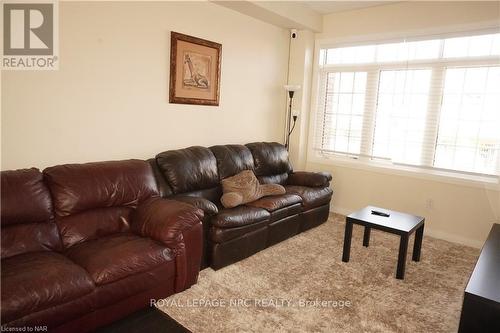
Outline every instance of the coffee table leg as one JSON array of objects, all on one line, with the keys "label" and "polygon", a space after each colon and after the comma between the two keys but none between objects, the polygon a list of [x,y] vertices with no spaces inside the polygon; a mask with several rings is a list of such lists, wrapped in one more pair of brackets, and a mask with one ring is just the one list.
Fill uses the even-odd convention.
[{"label": "coffee table leg", "polygon": [[346,221],[345,231],[344,242],[343,252],[342,261],[344,262],[348,262],[350,257],[350,251],[352,234],[353,224],[350,222]]},{"label": "coffee table leg", "polygon": [[423,237],[424,228],[424,224],[422,224],[422,226],[417,229],[415,233],[414,247],[413,248],[412,260],[417,262],[420,261],[421,249]]},{"label": "coffee table leg", "polygon": [[406,260],[408,244],[408,237],[410,237],[406,234],[407,235],[401,235],[399,250],[397,269],[396,276],[397,279],[404,279]]},{"label": "coffee table leg", "polygon": [[369,245],[370,240],[370,236],[371,228],[367,227],[365,227],[364,230],[363,242],[363,246],[368,247]]}]

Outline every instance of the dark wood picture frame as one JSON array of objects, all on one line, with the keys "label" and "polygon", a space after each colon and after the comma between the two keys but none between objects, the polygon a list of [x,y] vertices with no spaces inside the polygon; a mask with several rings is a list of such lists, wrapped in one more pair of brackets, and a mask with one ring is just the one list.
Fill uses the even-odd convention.
[{"label": "dark wood picture frame", "polygon": [[[218,43],[183,34],[171,31],[170,73],[169,103],[218,106],[220,97],[221,56],[222,50],[222,45]],[[178,42],[180,41],[187,43],[194,44],[194,47],[201,49],[200,47],[215,49],[215,64],[209,63],[212,71],[212,79],[204,77],[202,84],[206,84],[207,88],[199,88],[195,87],[194,89],[211,89],[206,91],[212,95],[212,98],[199,98],[182,96],[178,96],[179,84],[178,79],[180,74],[178,72],[179,70],[184,71],[184,61],[180,65],[178,62],[179,57],[178,52]],[[191,62],[188,57],[191,72],[192,78],[193,76]]]}]

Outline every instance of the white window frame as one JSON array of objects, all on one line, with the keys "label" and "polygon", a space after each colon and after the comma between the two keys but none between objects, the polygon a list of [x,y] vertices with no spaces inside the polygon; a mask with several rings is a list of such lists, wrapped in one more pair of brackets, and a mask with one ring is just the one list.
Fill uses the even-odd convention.
[{"label": "white window frame", "polygon": [[[336,71],[366,71],[368,75],[367,81],[377,79],[380,70],[401,69],[422,69],[429,68],[433,69],[432,85],[440,81],[441,99],[444,80],[445,67],[467,67],[500,65],[499,57],[495,56],[489,56],[469,58],[428,59],[386,63],[319,65],[320,49],[394,42],[448,38],[493,33],[499,33],[498,23],[493,24],[489,23],[489,27],[461,28],[452,28],[454,32],[444,33],[435,31],[424,34],[403,33],[399,36],[383,34],[365,36],[349,39],[317,39],[315,43],[313,71],[313,76],[307,156],[307,162],[316,164],[331,165],[423,179],[500,191],[500,181],[498,176],[490,176],[451,170],[443,170],[432,167],[432,160],[430,156],[424,157],[425,165],[429,168],[406,165],[394,164],[390,161],[376,160],[366,157],[352,157],[333,154],[329,155],[321,154],[314,149],[316,133],[318,98],[320,78],[325,72]],[[367,146],[366,142],[373,142],[373,124],[363,124],[371,128],[369,140],[362,140],[361,155],[371,155],[371,147]],[[365,108],[365,119],[375,122],[376,98],[367,98],[374,104]],[[430,130],[438,132],[437,126],[433,126]],[[435,77],[435,73],[441,74]],[[432,96],[428,95],[430,101]]]}]

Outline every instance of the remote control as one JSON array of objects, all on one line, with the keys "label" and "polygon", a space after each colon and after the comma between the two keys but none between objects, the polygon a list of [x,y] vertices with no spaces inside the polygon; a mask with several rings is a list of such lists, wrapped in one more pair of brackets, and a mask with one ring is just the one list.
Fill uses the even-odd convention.
[{"label": "remote control", "polygon": [[370,212],[374,215],[376,215],[384,217],[388,217],[391,215],[389,214],[384,212],[373,210]]}]

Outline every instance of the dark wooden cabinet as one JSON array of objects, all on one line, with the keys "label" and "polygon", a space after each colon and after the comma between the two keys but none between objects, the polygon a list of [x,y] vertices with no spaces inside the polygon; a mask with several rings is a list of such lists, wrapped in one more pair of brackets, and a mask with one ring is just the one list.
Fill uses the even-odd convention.
[{"label": "dark wooden cabinet", "polygon": [[465,290],[459,329],[459,333],[472,332],[480,332],[484,333],[491,332],[500,333],[500,224],[494,224],[485,243]]}]

